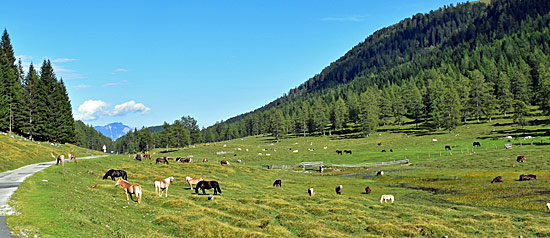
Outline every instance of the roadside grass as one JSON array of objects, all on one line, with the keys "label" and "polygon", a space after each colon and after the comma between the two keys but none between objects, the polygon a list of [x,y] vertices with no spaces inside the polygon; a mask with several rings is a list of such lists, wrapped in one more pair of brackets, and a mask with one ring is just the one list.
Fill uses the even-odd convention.
[{"label": "roadside grass", "polygon": [[63,154],[72,153],[79,157],[102,154],[102,152],[90,150],[70,144],[54,144],[47,142],[37,142],[28,140],[23,137],[15,135],[12,137],[4,134],[0,134],[0,154],[0,172],[2,172],[18,168],[30,164],[55,160],[55,159],[51,157],[50,153],[56,154]]},{"label": "roadside grass", "polygon": [[[22,215],[7,217],[8,225],[16,237],[23,232],[30,236],[37,234],[41,237],[381,237],[417,237],[424,236],[443,237],[513,237],[550,236],[549,221],[545,203],[550,201],[550,162],[547,156],[550,152],[547,124],[536,123],[521,130],[511,124],[509,119],[495,119],[491,125],[470,123],[450,133],[437,131],[433,132],[414,129],[414,125],[407,124],[399,134],[394,127],[385,127],[378,133],[360,139],[342,139],[340,135],[331,136],[286,138],[276,141],[271,137],[258,136],[217,143],[205,144],[165,153],[163,148],[155,150],[152,160],[134,161],[130,156],[124,155],[92,159],[73,164],[50,167],[30,177],[13,195],[11,203]],[[371,166],[356,168],[329,167],[323,174],[312,171],[265,169],[260,165],[294,164],[306,161],[321,161],[338,164],[353,164],[396,160],[408,158],[411,163],[386,166]],[[141,185],[144,191],[142,204],[127,201],[121,188],[114,187],[115,181],[100,179],[108,169],[122,169],[128,172],[128,181]],[[219,181],[223,193],[210,202],[207,196],[194,194],[185,181],[186,176]],[[153,181],[174,175],[175,180],[169,189],[167,198],[155,196]],[[153,159],[164,156],[173,157],[193,157],[193,163],[182,163],[171,161],[169,165],[155,164]],[[381,194],[393,194],[396,199],[395,204],[379,202]],[[520,174],[536,174],[538,179],[531,181],[517,181]],[[504,179],[504,183],[490,184],[491,180],[500,174]],[[343,195],[335,195],[335,186],[343,184]],[[316,196],[311,197],[306,193],[309,186],[315,187]],[[337,155],[334,150],[353,150],[352,154]],[[281,188],[271,187],[275,179],[283,180]],[[517,155],[526,155],[526,163],[516,162]],[[218,163],[221,159],[229,160],[232,164],[223,166]],[[473,148],[472,141],[479,141],[483,146]],[[367,185],[372,189],[372,194],[363,194]],[[374,176],[378,170],[386,171],[384,176]],[[513,143],[512,149],[504,150],[504,144]],[[452,154],[444,149],[445,144],[452,146]],[[214,154],[222,151],[232,151],[224,156]],[[206,163],[199,162],[206,156],[210,161]],[[536,139],[523,139],[529,135]],[[382,149],[395,151],[382,153]],[[504,139],[511,135],[515,139]]]}]

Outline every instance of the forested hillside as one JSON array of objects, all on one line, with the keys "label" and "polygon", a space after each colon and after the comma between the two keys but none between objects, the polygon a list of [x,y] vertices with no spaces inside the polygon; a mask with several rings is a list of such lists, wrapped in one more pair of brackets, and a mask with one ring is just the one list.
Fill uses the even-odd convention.
[{"label": "forested hillside", "polygon": [[34,140],[53,141],[62,143],[69,142],[74,142],[75,136],[74,121],[70,101],[63,80],[58,80],[54,72],[51,62],[45,59],[39,71],[31,64],[26,74],[20,59],[17,63],[7,30],[4,30],[2,37],[0,55],[0,131],[9,132],[14,132]]},{"label": "forested hillside", "polygon": [[469,120],[480,122],[490,122],[495,115],[512,116],[519,127],[524,125],[529,106],[538,106],[546,116],[550,111],[550,0],[494,0],[491,4],[479,3],[468,3],[446,6],[426,14],[417,14],[394,25],[377,31],[318,74],[280,98],[263,107],[216,124],[202,131],[203,141],[216,141],[266,133],[270,133],[276,136],[291,134],[315,134],[340,131],[347,128],[367,134],[372,133],[380,125],[393,124],[400,125],[407,119],[415,121],[419,126],[452,131],[456,126]]}]

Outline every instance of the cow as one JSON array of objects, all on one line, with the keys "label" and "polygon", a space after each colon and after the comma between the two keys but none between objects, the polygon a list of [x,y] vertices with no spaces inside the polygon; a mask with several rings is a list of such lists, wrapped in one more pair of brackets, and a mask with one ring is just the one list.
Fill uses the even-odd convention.
[{"label": "cow", "polygon": [[337,186],[335,190],[338,195],[341,195],[342,189],[342,185],[338,185],[340,186]]},{"label": "cow", "polygon": [[451,146],[447,145],[445,145],[445,150],[447,150],[451,151]]},{"label": "cow", "polygon": [[336,152],[338,155],[342,155],[342,151],[340,150],[336,150]]},{"label": "cow", "polygon": [[494,178],[491,183],[496,183],[503,182],[502,177],[500,176],[498,176]]},{"label": "cow", "polygon": [[367,186],[365,189],[365,193],[368,194],[369,194],[373,191],[370,189],[371,188]]},{"label": "cow", "polygon": [[517,162],[523,163],[524,161],[525,163],[526,157],[523,155],[519,155],[521,156],[517,156]]},{"label": "cow", "polygon": [[480,142],[476,142],[478,141],[474,142],[473,143],[473,147],[477,147],[475,146],[480,147],[481,147],[481,146]]},{"label": "cow", "polygon": [[527,181],[532,179],[536,179],[534,180],[538,179],[536,177],[536,175],[531,175],[533,174],[527,175],[522,174],[521,176],[520,174],[519,181]]},{"label": "cow", "polygon": [[352,154],[352,151],[350,150],[344,150],[344,153],[348,154]]}]

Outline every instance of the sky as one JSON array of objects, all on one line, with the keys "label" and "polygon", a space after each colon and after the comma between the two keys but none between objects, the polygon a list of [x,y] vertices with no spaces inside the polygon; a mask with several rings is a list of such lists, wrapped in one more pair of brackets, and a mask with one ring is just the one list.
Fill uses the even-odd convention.
[{"label": "sky", "polygon": [[137,128],[160,125],[165,121],[169,123],[188,115],[196,119],[200,127],[206,127],[265,105],[314,76],[377,30],[394,24],[417,13],[425,13],[458,1],[442,0],[388,0],[384,1],[358,0],[307,0],[251,1],[247,0],[225,1],[201,1],[189,0],[167,1],[30,1],[9,1],[2,4],[3,10],[0,16],[0,27],[7,29],[16,55],[27,69],[31,61],[38,69],[45,59],[51,60],[58,79],[63,79],[68,91],[75,119],[95,126],[118,122]]}]

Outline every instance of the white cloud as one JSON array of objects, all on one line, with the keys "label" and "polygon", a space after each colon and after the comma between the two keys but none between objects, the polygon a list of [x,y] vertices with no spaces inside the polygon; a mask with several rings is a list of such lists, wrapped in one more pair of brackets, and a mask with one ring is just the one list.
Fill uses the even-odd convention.
[{"label": "white cloud", "polygon": [[59,58],[57,59],[53,59],[52,62],[56,63],[60,63],[69,62],[76,61],[76,59],[68,58]]},{"label": "white cloud", "polygon": [[121,83],[109,83],[102,85],[103,88],[107,87],[111,87],[121,85]]},{"label": "white cloud", "polygon": [[96,120],[98,117],[109,114],[109,112],[104,110],[109,106],[107,103],[100,100],[87,100],[81,105],[79,107],[76,113],[74,113],[74,116],[76,120]]},{"label": "white cloud", "polygon": [[328,17],[320,19],[323,21],[328,21],[345,22],[359,22],[364,21],[365,16],[353,15],[355,16],[337,17]]},{"label": "white cloud", "polygon": [[136,102],[132,100],[115,106],[112,115],[124,115],[128,113],[135,112],[141,112],[141,114],[144,114],[150,111],[150,108],[146,107],[143,103],[136,103]]},{"label": "white cloud", "polygon": [[88,88],[92,87],[92,85],[82,84],[74,86],[74,88],[79,89]]}]

